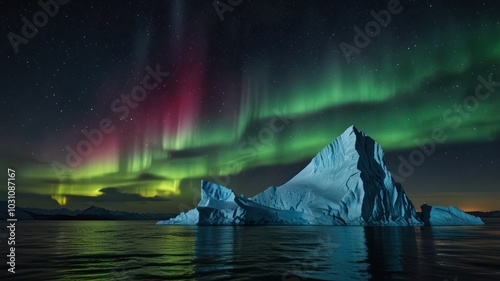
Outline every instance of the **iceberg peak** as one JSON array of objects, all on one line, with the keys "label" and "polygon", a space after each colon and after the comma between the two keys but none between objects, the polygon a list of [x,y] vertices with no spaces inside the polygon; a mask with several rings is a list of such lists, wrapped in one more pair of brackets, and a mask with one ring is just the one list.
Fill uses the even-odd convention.
[{"label": "iceberg peak", "polygon": [[319,152],[304,169],[283,185],[270,187],[252,198],[237,197],[231,189],[205,180],[201,180],[201,201],[195,209],[168,221],[158,223],[163,224],[190,224],[194,221],[198,224],[220,225],[225,224],[299,224],[334,225],[413,225],[422,224],[418,218],[413,205],[406,195],[402,187],[393,180],[383,161],[383,152],[380,146],[372,139],[352,125],[346,129],[343,133]]}]

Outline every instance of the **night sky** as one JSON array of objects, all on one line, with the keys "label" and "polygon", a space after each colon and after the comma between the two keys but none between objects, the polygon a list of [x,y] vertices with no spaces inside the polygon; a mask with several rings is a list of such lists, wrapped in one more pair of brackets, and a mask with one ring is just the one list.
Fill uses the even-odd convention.
[{"label": "night sky", "polygon": [[[455,205],[467,211],[500,209],[500,70],[500,1],[401,1],[399,5],[394,1],[220,1],[216,11],[213,1],[71,1],[49,11],[54,16],[45,16],[36,0],[24,1],[0,1],[0,18],[3,37],[0,51],[2,108],[0,161],[3,169],[16,169],[17,205],[26,207],[82,209],[93,205],[106,208],[139,212],[177,212],[193,208],[199,199],[200,180],[204,179],[225,185],[250,197],[272,185],[281,185],[304,167],[316,153],[352,125],[375,139],[386,152],[386,162],[397,181],[401,182],[414,204]],[[36,33],[23,20],[40,24]],[[5,188],[0,199],[5,200],[8,192]]]}]

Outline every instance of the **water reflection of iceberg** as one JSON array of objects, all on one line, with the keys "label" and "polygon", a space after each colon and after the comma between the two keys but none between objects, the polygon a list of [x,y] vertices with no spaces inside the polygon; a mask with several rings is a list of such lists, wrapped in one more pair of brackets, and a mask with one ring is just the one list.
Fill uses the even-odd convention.
[{"label": "water reflection of iceberg", "polygon": [[369,280],[371,276],[368,271],[369,264],[367,263],[368,257],[368,249],[366,245],[365,227],[334,227],[332,228],[326,228],[327,232],[327,240],[323,240],[323,256],[318,255],[317,267],[315,271],[310,271],[296,272],[298,276],[302,276],[308,278],[317,278],[325,280]]},{"label": "water reflection of iceberg", "polygon": [[[262,280],[388,280],[443,280],[447,278],[453,280],[452,274],[461,270],[457,267],[464,265],[469,257],[454,257],[458,262],[455,267],[451,262],[449,256],[459,247],[467,248],[464,244],[471,229],[460,229],[420,227],[360,227],[289,226],[247,227],[221,226],[217,227],[196,227],[195,257],[193,261],[196,278],[218,280],[236,278]],[[460,276],[473,276],[469,274],[463,275],[463,269]],[[454,241],[451,246],[449,239]]]},{"label": "water reflection of iceberg", "polygon": [[498,262],[500,258],[492,259],[490,258],[498,255],[500,245],[498,241],[498,235],[500,231],[495,231],[483,225],[477,226],[429,226],[419,227],[417,238],[419,242],[419,268],[420,272],[426,272],[421,276],[427,279],[452,280],[499,280],[500,274],[498,267]]},{"label": "water reflection of iceberg", "polygon": [[198,227],[195,251],[195,276],[216,280],[234,277],[245,278],[253,278],[258,280],[367,280],[371,277],[368,271],[368,256],[364,231],[364,227],[338,227],[300,226],[280,227]]},{"label": "water reflection of iceberg", "polygon": [[418,257],[418,252],[415,231],[414,227],[365,227],[366,239],[366,243],[368,250],[368,259],[369,267],[368,271],[372,277],[372,280],[383,280],[388,274],[393,278],[399,280],[403,280],[419,273],[417,265]]},{"label": "water reflection of iceberg", "polygon": [[232,262],[235,255],[234,250],[234,237],[235,228],[231,226],[221,226],[219,227],[197,227],[197,233],[195,245],[195,259],[193,262],[195,265],[196,276],[205,276],[209,275],[215,279],[227,278],[231,277],[231,271],[234,267]]}]

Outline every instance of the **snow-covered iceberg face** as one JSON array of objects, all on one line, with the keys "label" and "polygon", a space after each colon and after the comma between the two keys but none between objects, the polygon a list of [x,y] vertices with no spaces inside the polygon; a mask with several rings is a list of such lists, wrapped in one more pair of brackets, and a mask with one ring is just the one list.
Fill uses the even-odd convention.
[{"label": "snow-covered iceberg face", "polygon": [[197,207],[170,220],[157,222],[157,224],[169,224],[192,225],[230,225],[235,224],[235,217],[239,207],[235,200],[235,194],[228,188],[217,184],[202,180],[201,185],[201,199]]},{"label": "snow-covered iceberg face", "polygon": [[231,189],[202,180],[202,198],[195,211],[192,211],[160,224],[193,224],[197,217],[197,224],[221,225],[226,224],[309,224],[332,225],[417,225],[421,223],[411,202],[407,197],[402,187],[393,180],[383,161],[383,151],[375,141],[351,126],[344,133],[318,153],[306,167],[288,182],[278,187],[271,187],[251,198],[236,197]]},{"label": "snow-covered iceberg face", "polygon": [[251,199],[256,202],[263,205],[282,210],[293,209],[308,214],[313,217],[312,224],[377,225],[406,225],[421,224],[413,206],[400,185],[393,180],[383,160],[383,151],[379,144],[351,125],[344,133],[318,153],[306,167],[288,182],[278,188],[270,188]]},{"label": "snow-covered iceberg face", "polygon": [[458,225],[483,225],[484,223],[480,218],[466,213],[454,206],[447,207],[437,206],[430,206],[425,204],[421,206],[422,214],[422,219],[426,225],[435,226]]},{"label": "snow-covered iceberg face", "polygon": [[201,191],[201,200],[197,206],[207,206],[211,204],[211,200],[216,200],[222,202],[234,202],[235,195],[233,191],[226,187],[217,184],[202,180],[201,185],[202,186]]}]

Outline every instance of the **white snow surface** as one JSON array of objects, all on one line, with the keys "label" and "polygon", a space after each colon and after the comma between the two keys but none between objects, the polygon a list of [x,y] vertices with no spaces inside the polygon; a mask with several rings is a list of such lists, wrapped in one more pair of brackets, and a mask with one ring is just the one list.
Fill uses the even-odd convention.
[{"label": "white snow surface", "polygon": [[423,220],[426,225],[434,226],[465,225],[483,225],[484,223],[480,218],[466,213],[454,206],[445,207],[441,206],[434,206],[424,205],[421,206],[422,212],[422,216]]},{"label": "white snow surface", "polygon": [[272,186],[252,198],[238,197],[229,188],[202,180],[201,189],[201,200],[196,208],[167,221],[161,221],[157,224],[206,225],[244,225],[265,224],[322,225],[422,225],[413,205],[400,184],[394,181],[383,160],[383,151],[379,144],[352,125],[335,140],[318,153],[306,167],[289,181],[278,187]]}]

